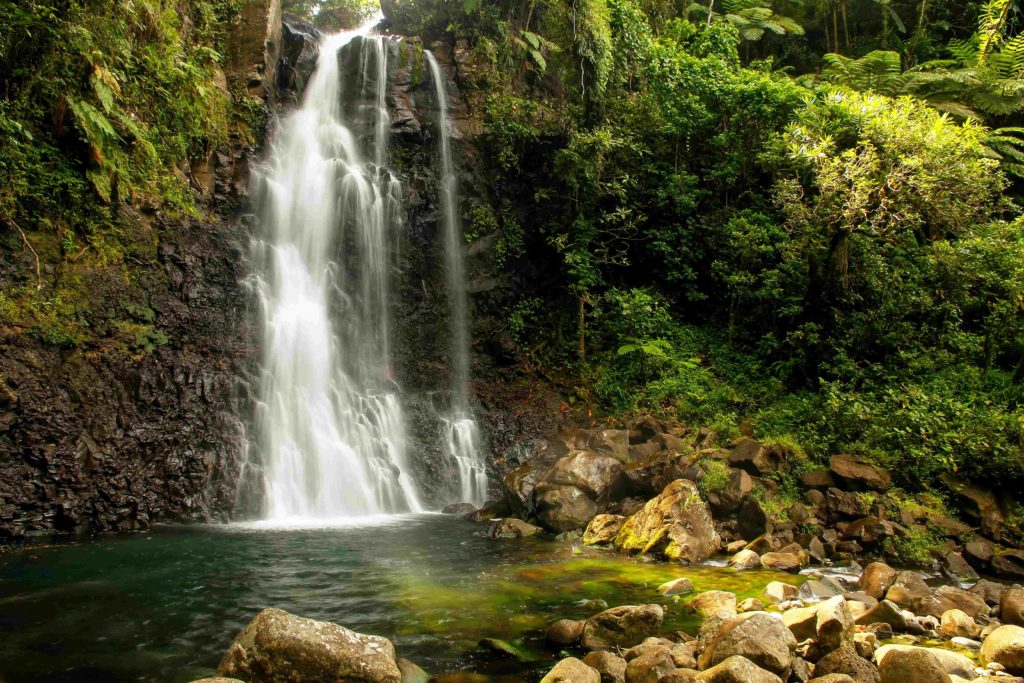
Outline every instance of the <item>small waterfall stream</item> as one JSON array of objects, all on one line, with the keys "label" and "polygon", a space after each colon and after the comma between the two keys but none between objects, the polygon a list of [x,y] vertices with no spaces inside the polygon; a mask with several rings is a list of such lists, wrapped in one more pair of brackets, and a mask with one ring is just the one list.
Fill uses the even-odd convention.
[{"label": "small waterfall stream", "polygon": [[[262,371],[256,429],[263,465],[264,518],[275,521],[342,518],[424,510],[420,488],[414,478],[402,398],[393,372],[392,281],[404,213],[401,182],[388,166],[390,119],[386,104],[389,38],[377,35],[369,27],[324,38],[316,69],[306,89],[301,107],[281,121],[266,165],[256,172],[256,193],[263,234],[256,242],[255,288],[261,304],[263,335]],[[452,408],[441,424],[446,451],[459,480],[448,485],[450,501],[484,502],[487,484],[478,428],[468,405],[469,347],[462,230],[458,214],[457,182],[451,154],[446,88],[435,58],[427,52],[439,105],[440,200],[451,317]],[[358,88],[351,85],[352,59],[357,59]]]},{"label": "small waterfall stream", "polygon": [[481,505],[487,497],[487,474],[480,447],[479,429],[472,416],[469,404],[470,348],[465,266],[463,253],[465,246],[459,208],[458,179],[452,159],[446,78],[433,54],[426,50],[425,55],[429,65],[437,99],[440,169],[440,196],[446,260],[446,271],[452,322],[451,360],[453,401],[451,415],[445,419],[445,441],[448,454],[454,461],[457,467],[459,495],[463,501]]}]

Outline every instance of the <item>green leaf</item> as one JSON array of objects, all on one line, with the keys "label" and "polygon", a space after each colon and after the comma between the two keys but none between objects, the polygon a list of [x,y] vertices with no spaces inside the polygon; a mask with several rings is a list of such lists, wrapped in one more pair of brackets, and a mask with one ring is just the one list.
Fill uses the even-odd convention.
[{"label": "green leaf", "polygon": [[481,0],[463,0],[463,4],[464,10],[467,14],[470,14],[477,10],[480,5]]}]

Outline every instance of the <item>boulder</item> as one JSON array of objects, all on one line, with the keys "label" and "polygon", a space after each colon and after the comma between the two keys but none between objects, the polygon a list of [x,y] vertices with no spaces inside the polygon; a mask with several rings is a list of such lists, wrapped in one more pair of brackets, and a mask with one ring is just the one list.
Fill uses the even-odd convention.
[{"label": "boulder", "polygon": [[1002,584],[985,579],[981,579],[972,586],[968,591],[982,599],[990,606],[1000,605],[1004,590],[1007,588]]},{"label": "boulder", "polygon": [[705,670],[698,675],[695,680],[705,683],[783,683],[783,679],[776,675],[759,667],[751,661],[739,655],[728,658],[713,667]]},{"label": "boulder", "polygon": [[941,619],[942,614],[951,609],[959,609],[974,619],[988,616],[990,611],[988,606],[983,598],[963,589],[954,586],[944,585],[934,590],[931,601],[927,604],[928,609],[921,611]]},{"label": "boulder", "polygon": [[571,657],[560,660],[541,680],[541,683],[601,683],[601,677],[597,670],[593,669],[577,658]]},{"label": "boulder", "polygon": [[336,624],[298,617],[282,610],[270,608],[263,610],[238,634],[218,667],[217,676],[240,678],[255,683],[291,680],[327,683],[342,680],[370,683],[400,683],[401,675],[392,643],[385,638],[357,633]]},{"label": "boulder", "polygon": [[940,629],[941,633],[949,637],[955,637],[974,638],[980,633],[980,629],[975,620],[964,612],[958,609],[952,609],[943,613],[940,619]]},{"label": "boulder", "polygon": [[591,451],[572,451],[554,464],[545,476],[544,481],[556,485],[573,486],[581,490],[595,500],[606,500],[624,492],[624,480],[622,476],[622,462],[608,454]]},{"label": "boulder", "polygon": [[848,647],[854,644],[854,618],[846,601],[843,596],[836,596],[821,603],[817,612],[816,623],[816,631],[818,644],[825,651],[832,651],[841,647]]},{"label": "boulder", "polygon": [[1009,674],[1020,676],[1024,676],[1024,627],[1013,625],[1004,625],[997,628],[987,635],[983,643],[980,654],[982,660],[986,663],[996,663],[1002,665]]},{"label": "boulder", "polygon": [[607,545],[613,542],[626,520],[626,518],[620,515],[604,514],[599,514],[592,519],[585,530],[583,537],[583,542],[588,545]]},{"label": "boulder", "polygon": [[996,576],[1012,579],[1024,579],[1024,550],[1005,550],[993,556],[991,563],[991,569]]},{"label": "boulder", "polygon": [[658,683],[662,677],[672,672],[677,668],[667,648],[654,648],[628,662],[625,677],[626,683]]},{"label": "boulder", "polygon": [[987,539],[981,537],[977,537],[964,545],[964,553],[965,559],[975,567],[982,570],[987,569],[995,553],[994,544]]},{"label": "boulder", "polygon": [[708,495],[708,501],[712,509],[719,514],[735,513],[753,490],[753,479],[745,470],[734,468],[730,471],[729,481],[724,489]]},{"label": "boulder", "polygon": [[615,539],[615,547],[624,553],[662,556],[668,559],[688,563],[697,563],[713,555],[721,545],[721,540],[715,530],[712,518],[701,498],[695,484],[687,480],[680,479],[671,483],[655,498],[647,502],[645,507],[627,520]]},{"label": "boulder", "polygon": [[809,579],[800,586],[799,591],[799,599],[822,600],[845,594],[845,592],[842,586],[836,581],[830,577],[823,577],[820,579]]},{"label": "boulder", "polygon": [[834,455],[829,460],[831,473],[848,489],[885,491],[891,486],[891,478],[889,474],[878,468],[866,459],[851,455]]},{"label": "boulder", "polygon": [[648,498],[663,490],[666,486],[677,479],[684,478],[683,474],[688,462],[686,458],[664,451],[659,451],[651,455],[628,463],[623,467],[623,474],[631,490]]},{"label": "boulder", "polygon": [[940,568],[943,574],[948,577],[960,581],[969,581],[978,579],[979,575],[961,554],[952,550],[936,554],[939,562]]},{"label": "boulder", "polygon": [[431,677],[426,671],[408,659],[402,658],[398,658],[397,662],[402,678],[402,683],[428,683]]},{"label": "boulder", "polygon": [[534,513],[534,491],[543,474],[534,464],[526,463],[505,475],[502,480],[502,487],[505,501],[511,512],[528,519]]},{"label": "boulder", "polygon": [[447,505],[442,510],[442,514],[449,514],[463,516],[470,514],[476,511],[476,506],[471,503],[465,502],[460,502]]},{"label": "boulder", "polygon": [[760,562],[763,567],[770,569],[792,573],[798,573],[807,563],[805,557],[801,554],[797,553],[777,552],[770,552],[760,556]]},{"label": "boulder", "polygon": [[741,613],[757,611],[764,611],[764,604],[756,598],[746,598],[737,605],[737,612]]},{"label": "boulder", "polygon": [[938,648],[926,648],[896,644],[888,644],[877,649],[874,655],[874,661],[880,666],[890,653],[914,650],[922,650],[928,652],[938,661],[945,672],[950,675],[968,679],[973,678],[975,666],[971,659],[961,654],[949,650]]},{"label": "boulder", "polygon": [[1017,586],[1012,586],[1004,591],[999,601],[1000,609],[1000,618],[1006,624],[1020,626],[1024,626],[1024,588]]},{"label": "boulder", "polygon": [[783,622],[790,630],[798,641],[803,641],[807,639],[812,638],[816,635],[817,627],[817,616],[819,605],[813,605],[804,607],[794,607],[785,611],[782,616]]},{"label": "boulder", "polygon": [[628,605],[612,608],[599,613],[586,620],[583,631],[582,640],[583,647],[594,650],[621,647],[631,647],[641,642],[646,638],[657,633],[663,621],[664,611],[660,605],[649,604],[647,605]]},{"label": "boulder", "polygon": [[800,477],[801,484],[804,488],[815,489],[827,489],[836,485],[835,479],[828,470],[813,470],[802,473]]},{"label": "boulder", "polygon": [[737,515],[737,530],[742,538],[755,538],[771,533],[773,526],[770,519],[760,502],[753,498],[748,498],[741,507]]},{"label": "boulder", "polygon": [[815,676],[823,676],[834,674],[844,674],[850,677],[857,683],[880,683],[880,675],[875,665],[860,656],[854,647],[844,647],[827,654],[818,661],[815,667]]},{"label": "boulder", "polygon": [[967,482],[956,479],[946,474],[942,479],[954,495],[959,506],[963,511],[966,517],[980,525],[982,533],[986,536],[998,539],[1005,524],[1005,517],[994,494],[989,490],[972,485]]},{"label": "boulder", "polygon": [[689,578],[682,577],[661,584],[657,589],[660,594],[668,596],[671,595],[686,595],[694,591],[694,586],[692,582]]},{"label": "boulder", "polygon": [[215,676],[216,677],[208,677],[201,679],[196,679],[190,683],[246,683],[240,679]]},{"label": "boulder", "polygon": [[853,519],[866,516],[869,511],[868,505],[858,493],[844,491],[837,488],[829,488],[826,493],[825,505],[829,513],[836,517]]},{"label": "boulder", "polygon": [[707,669],[723,662],[732,656],[740,656],[749,660],[761,668],[783,677],[788,677],[797,644],[797,640],[781,620],[765,612],[751,612],[736,617],[724,624],[713,639],[708,642],[698,661],[701,669]]},{"label": "boulder", "polygon": [[538,485],[535,492],[536,498],[537,517],[543,526],[550,531],[557,533],[582,529],[597,513],[597,504],[585,492],[574,486],[549,485],[545,482]]},{"label": "boulder", "polygon": [[755,476],[761,476],[773,472],[788,471],[789,467],[783,450],[764,444],[752,438],[743,438],[729,454],[728,462],[731,467],[740,468]]},{"label": "boulder", "polygon": [[686,607],[706,618],[723,610],[736,613],[736,598],[735,594],[725,591],[713,590],[700,593],[695,596],[686,603]]},{"label": "boulder", "polygon": [[493,521],[488,536],[493,539],[512,539],[529,537],[541,532],[540,528],[516,518],[504,518]]},{"label": "boulder", "polygon": [[845,674],[834,673],[809,679],[808,683],[857,683],[853,678]]},{"label": "boulder", "polygon": [[951,679],[936,656],[924,648],[911,648],[904,650],[891,650],[884,658],[880,659],[879,668],[882,683],[951,683]]},{"label": "boulder", "polygon": [[571,433],[565,444],[571,450],[586,450],[612,454],[617,460],[624,461],[628,460],[629,438],[629,430],[603,429],[581,429]]},{"label": "boulder", "polygon": [[931,590],[918,573],[911,571],[903,571],[898,574],[885,595],[886,599],[916,614],[926,613],[926,609],[931,597]]},{"label": "boulder", "polygon": [[556,647],[566,647],[574,645],[580,641],[583,633],[585,622],[581,620],[559,619],[552,623],[547,629],[545,639],[547,643]]},{"label": "boulder", "polygon": [[888,624],[894,631],[901,632],[907,630],[907,621],[899,606],[891,601],[883,599],[856,618],[855,623],[859,625],[882,624]]},{"label": "boulder", "polygon": [[770,600],[775,603],[796,599],[800,593],[797,587],[790,584],[778,581],[771,581],[765,588],[763,594]]},{"label": "boulder", "polygon": [[600,679],[602,683],[625,683],[625,677],[627,666],[627,662],[621,657],[613,653],[603,650],[599,650],[588,653],[583,660],[585,664],[598,671],[600,675]]},{"label": "boulder", "polygon": [[742,549],[730,558],[727,565],[738,570],[743,570],[756,569],[761,566],[761,562],[760,558],[756,552],[746,549]]}]

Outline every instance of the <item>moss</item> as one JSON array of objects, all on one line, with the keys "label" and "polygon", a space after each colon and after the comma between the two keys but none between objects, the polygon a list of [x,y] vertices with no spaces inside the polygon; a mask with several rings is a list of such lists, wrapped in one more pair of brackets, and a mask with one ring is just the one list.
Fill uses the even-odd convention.
[{"label": "moss", "polygon": [[703,458],[698,463],[703,471],[702,475],[696,483],[699,491],[705,498],[710,494],[717,493],[725,489],[729,482],[730,476],[730,472],[729,468],[725,463],[718,459],[712,458]]},{"label": "moss", "polygon": [[944,540],[943,534],[929,527],[912,526],[902,535],[887,537],[883,544],[887,554],[891,556],[897,564],[907,564],[917,566],[926,566],[932,563],[932,551],[940,546]]}]

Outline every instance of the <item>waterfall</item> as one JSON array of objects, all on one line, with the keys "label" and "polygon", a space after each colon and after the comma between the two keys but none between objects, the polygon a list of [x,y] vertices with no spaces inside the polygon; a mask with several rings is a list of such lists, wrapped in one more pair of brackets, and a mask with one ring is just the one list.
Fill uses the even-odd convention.
[{"label": "waterfall", "polygon": [[465,247],[459,207],[458,181],[452,160],[446,79],[434,55],[425,51],[434,84],[438,110],[438,118],[440,169],[440,198],[445,249],[445,260],[451,315],[452,338],[450,351],[453,400],[451,413],[445,420],[444,430],[447,453],[456,466],[458,494],[462,501],[480,504],[485,501],[487,494],[487,479],[485,463],[480,447],[479,429],[471,413],[468,396],[470,373],[470,348],[465,268],[463,252]]},{"label": "waterfall", "polygon": [[[346,517],[422,510],[419,494],[410,473],[405,426],[397,385],[392,377],[390,287],[398,229],[403,217],[400,182],[386,167],[389,118],[385,103],[387,64],[386,40],[366,28],[326,37],[301,107],[282,120],[266,166],[258,172],[256,190],[263,234],[256,246],[260,269],[254,280],[263,318],[263,358],[257,428],[263,456],[265,516],[273,520]],[[344,92],[338,52],[351,42],[346,58],[358,52],[361,92]]]}]

